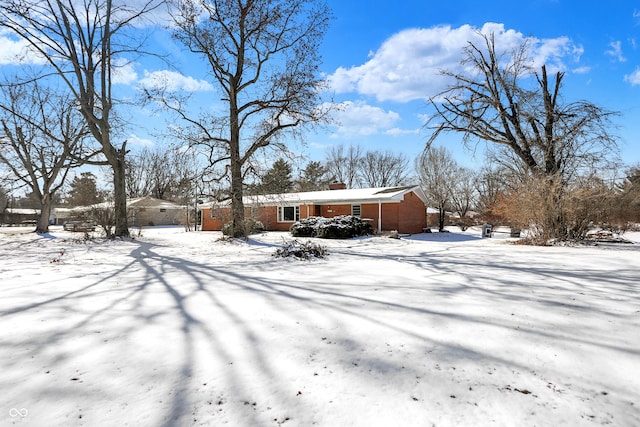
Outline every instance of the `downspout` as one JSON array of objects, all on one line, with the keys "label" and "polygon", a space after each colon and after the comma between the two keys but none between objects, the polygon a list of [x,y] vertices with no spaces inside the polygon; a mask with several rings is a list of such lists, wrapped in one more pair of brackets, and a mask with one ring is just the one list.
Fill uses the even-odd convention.
[{"label": "downspout", "polygon": [[381,233],[382,229],[381,227],[382,215],[381,208],[382,204],[380,200],[378,202],[378,233]]}]

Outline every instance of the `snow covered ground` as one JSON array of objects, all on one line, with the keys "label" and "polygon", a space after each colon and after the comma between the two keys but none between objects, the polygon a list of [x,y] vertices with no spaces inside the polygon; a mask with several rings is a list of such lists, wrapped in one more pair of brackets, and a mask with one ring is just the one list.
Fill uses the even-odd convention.
[{"label": "snow covered ground", "polygon": [[82,234],[55,229],[44,237],[18,229],[2,228],[0,232],[0,425],[47,426],[536,426],[640,426],[640,233],[625,235],[636,244],[569,247],[538,247],[511,245],[508,237],[480,239],[480,231],[423,234],[397,239],[370,237],[344,241],[317,241],[329,250],[328,258],[310,261],[276,258],[271,255],[290,236],[286,233],[264,233],[247,241],[221,242],[216,232],[185,232],[180,228],[148,228],[133,240],[82,242]]}]

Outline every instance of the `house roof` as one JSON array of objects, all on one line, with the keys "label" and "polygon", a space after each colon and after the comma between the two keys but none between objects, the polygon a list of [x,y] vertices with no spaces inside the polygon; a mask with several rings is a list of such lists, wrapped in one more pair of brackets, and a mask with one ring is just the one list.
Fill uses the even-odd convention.
[{"label": "house roof", "polygon": [[[138,198],[127,199],[127,209],[152,208],[175,209],[182,209],[186,207],[184,205],[180,205],[174,202],[150,197],[142,197]],[[55,213],[81,213],[95,208],[102,209],[113,208],[113,202],[111,201],[91,205],[85,206],[78,206],[70,208],[54,208]]]},{"label": "house roof", "polygon": [[23,215],[35,215],[33,214],[39,215],[40,213],[40,209],[32,208],[12,208],[8,207],[4,209],[4,213],[10,214]]},{"label": "house roof", "polygon": [[149,208],[147,207],[170,209],[183,209],[184,207],[174,202],[166,200],[153,198],[148,196],[146,197],[135,198],[127,200],[127,207],[134,208]]},{"label": "house roof", "polygon": [[255,196],[244,196],[243,199],[245,206],[259,205],[271,205],[308,204],[326,204],[330,203],[343,204],[376,203],[397,203],[401,202],[406,194],[413,192],[426,204],[426,197],[420,186],[401,186],[397,187],[386,187],[355,189],[344,189],[304,192],[261,195]]}]

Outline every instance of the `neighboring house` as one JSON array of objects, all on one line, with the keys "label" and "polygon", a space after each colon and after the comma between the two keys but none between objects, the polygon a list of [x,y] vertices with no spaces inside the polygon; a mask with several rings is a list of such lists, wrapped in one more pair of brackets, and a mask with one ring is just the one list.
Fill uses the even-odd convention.
[{"label": "neighboring house", "polygon": [[186,207],[170,201],[146,197],[127,200],[127,207],[129,222],[129,226],[140,226],[178,225],[185,223],[186,215]]},{"label": "neighboring house", "polygon": [[35,225],[40,216],[40,209],[26,208],[11,208],[7,207],[0,215],[0,225]]},{"label": "neighboring house", "polygon": [[[421,233],[426,226],[426,198],[419,186],[355,189],[345,189],[344,184],[331,184],[331,190],[244,197],[245,216],[261,221],[267,231],[288,231],[291,225],[298,220],[312,216],[333,217],[341,215],[354,215],[370,222],[374,229],[380,231],[396,230],[401,233]],[[202,231],[220,231],[224,224],[232,220],[229,203],[217,204],[200,205],[202,216]]]},{"label": "neighboring house", "polygon": [[82,211],[76,208],[67,208],[55,207],[51,209],[50,222],[51,225],[63,225],[66,221],[74,220],[82,216]]},{"label": "neighboring house", "polygon": [[[127,200],[127,204],[128,220],[129,226],[135,226],[140,227],[147,226],[174,225],[185,224],[187,206],[177,204],[173,202],[149,197],[142,197]],[[52,213],[52,224],[64,224],[65,221],[74,220],[86,219],[92,209],[103,209],[112,208],[112,203],[107,202],[88,206],[80,206],[72,208],[55,208]]]}]

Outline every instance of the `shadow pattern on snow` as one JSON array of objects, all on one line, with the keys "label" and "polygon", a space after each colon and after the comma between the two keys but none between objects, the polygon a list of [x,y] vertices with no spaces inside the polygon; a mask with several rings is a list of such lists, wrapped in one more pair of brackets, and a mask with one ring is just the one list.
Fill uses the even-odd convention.
[{"label": "shadow pattern on snow", "polygon": [[[19,322],[25,315],[41,319],[45,326],[20,334],[5,335],[0,343],[1,354],[20,353],[2,364],[6,373],[19,369],[24,360],[38,360],[26,387],[43,400],[62,395],[69,401],[81,401],[85,396],[114,402],[113,407],[139,408],[128,421],[168,426],[193,424],[204,420],[256,425],[285,423],[294,407],[296,413],[314,413],[314,404],[301,398],[316,376],[324,379],[313,391],[331,395],[348,392],[331,382],[331,374],[336,371],[371,388],[385,385],[391,377],[405,377],[407,400],[416,387],[411,381],[449,366],[472,366],[476,363],[527,373],[533,368],[522,358],[490,351],[477,343],[447,338],[446,330],[468,329],[471,336],[486,331],[522,342],[531,340],[562,349],[570,346],[592,347],[640,357],[640,350],[632,343],[620,341],[616,335],[575,323],[559,329],[553,326],[572,314],[586,314],[611,321],[628,319],[640,302],[637,284],[640,279],[637,267],[611,269],[578,270],[526,259],[539,251],[518,248],[523,259],[513,259],[503,251],[481,251],[474,256],[445,247],[433,247],[411,256],[402,247],[415,242],[383,242],[391,248],[383,254],[366,250],[366,238],[345,247],[334,247],[327,262],[288,264],[265,253],[258,265],[238,259],[203,259],[174,253],[162,245],[140,241],[122,243],[122,250],[130,250],[127,263],[118,265],[104,261],[100,273],[71,277],[83,284],[61,291],[36,289],[31,302],[1,307],[0,320]],[[100,382],[110,375],[121,380],[151,403],[120,402],[117,388]],[[376,277],[358,266],[386,262],[395,271]],[[331,274],[332,263],[349,263],[352,274],[337,277]],[[283,369],[288,363],[309,374],[305,379],[292,377]],[[9,374],[0,383],[0,389],[9,390],[17,379]],[[278,245],[253,241],[246,245],[263,251]],[[154,405],[163,409],[161,414],[147,413]],[[405,281],[388,281],[389,277],[406,275]],[[101,376],[92,378],[91,365],[97,367]],[[531,318],[542,311],[548,313],[548,318]],[[611,310],[611,299],[622,302]],[[475,301],[484,306],[471,312]],[[541,278],[534,284],[526,282],[532,277]],[[283,265],[289,273],[282,280]],[[133,360],[136,366],[123,366]]]}]

